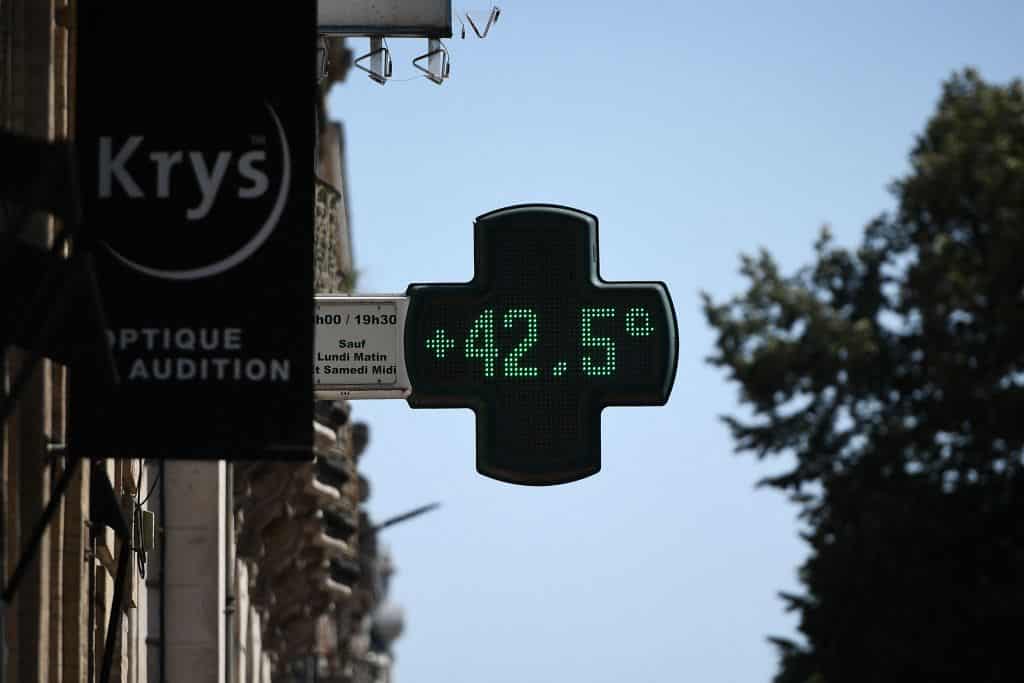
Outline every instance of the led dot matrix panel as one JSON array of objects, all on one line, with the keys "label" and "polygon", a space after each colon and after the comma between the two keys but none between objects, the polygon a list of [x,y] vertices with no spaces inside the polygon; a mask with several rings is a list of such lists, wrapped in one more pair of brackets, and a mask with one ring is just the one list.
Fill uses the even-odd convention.
[{"label": "led dot matrix panel", "polygon": [[659,282],[603,282],[598,271],[596,217],[574,209],[548,205],[523,205],[500,209],[479,217],[475,224],[475,276],[466,284],[415,284],[408,287],[409,305],[404,341],[412,394],[408,400],[413,408],[471,408],[476,412],[477,470],[488,477],[521,484],[560,484],[588,476],[600,470],[600,413],[608,405],[662,405],[667,401],[675,375],[678,348],[676,318],[666,286]]}]

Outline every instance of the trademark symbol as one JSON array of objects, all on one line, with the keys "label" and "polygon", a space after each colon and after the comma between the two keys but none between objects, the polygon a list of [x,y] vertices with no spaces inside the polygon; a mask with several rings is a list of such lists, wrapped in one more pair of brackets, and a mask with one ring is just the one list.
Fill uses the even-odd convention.
[{"label": "trademark symbol", "polygon": [[263,135],[251,135],[250,138],[252,145],[266,145],[266,137]]}]

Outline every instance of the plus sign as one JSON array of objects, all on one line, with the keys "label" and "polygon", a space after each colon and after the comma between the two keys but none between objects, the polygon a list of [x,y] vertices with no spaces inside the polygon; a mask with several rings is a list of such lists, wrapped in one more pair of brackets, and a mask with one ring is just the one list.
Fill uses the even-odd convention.
[{"label": "plus sign", "polygon": [[456,343],[454,339],[447,337],[443,329],[438,328],[435,332],[434,336],[429,339],[424,343],[426,347],[435,353],[436,357],[441,359],[445,358],[447,352],[455,347]]},{"label": "plus sign", "polygon": [[[488,477],[520,484],[559,484],[583,478],[600,471],[601,411],[608,405],[664,405],[671,389],[677,361],[677,326],[667,288],[660,282],[603,282],[598,273],[596,217],[570,208],[545,205],[523,205],[498,210],[479,217],[474,226],[475,275],[467,284],[413,284],[407,290],[410,300],[405,331],[406,356],[412,393],[408,400],[412,408],[471,408],[476,414],[477,470]],[[632,451],[626,456],[643,457],[643,451]]]}]

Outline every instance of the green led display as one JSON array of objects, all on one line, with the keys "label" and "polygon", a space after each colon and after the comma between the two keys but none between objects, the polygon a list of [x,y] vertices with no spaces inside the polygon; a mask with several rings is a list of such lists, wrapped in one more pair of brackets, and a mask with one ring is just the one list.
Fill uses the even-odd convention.
[{"label": "green led display", "polygon": [[629,335],[640,337],[650,336],[653,331],[653,324],[651,323],[650,316],[644,307],[629,307],[629,309],[626,314],[626,330]]},{"label": "green led display", "polygon": [[596,318],[612,318],[616,315],[614,307],[588,307],[581,309],[580,316],[581,343],[583,347],[595,347],[603,350],[603,359],[599,362],[595,362],[590,355],[583,355],[582,366],[584,373],[590,376],[610,376],[614,374],[616,365],[615,352],[615,343],[610,337],[595,335],[592,329],[592,321]]},{"label": "green led display", "polygon": [[494,322],[494,311],[488,308],[478,317],[469,330],[465,342],[465,356],[469,359],[480,359],[483,363],[484,377],[493,377],[495,364],[499,356],[495,341]]},{"label": "green led display", "polygon": [[[494,377],[495,361],[501,358],[504,369],[503,377],[511,379],[538,378],[541,374],[540,368],[521,365],[519,360],[538,343],[540,337],[537,311],[529,308],[515,308],[506,311],[503,317],[505,329],[512,329],[517,319],[526,321],[525,332],[502,360],[501,351],[495,341],[496,337],[494,327],[495,313],[490,308],[478,316],[468,332],[464,348],[466,358],[481,359],[484,377]],[[612,337],[594,334],[592,321],[603,318],[616,319],[616,307],[582,307],[579,312],[580,348],[580,369],[587,377],[614,376],[616,369],[616,343]],[[626,334],[636,337],[647,337],[654,331],[644,307],[630,307],[625,317]],[[445,360],[448,351],[458,344],[439,327],[425,343],[425,347],[434,353],[438,361]],[[566,377],[569,364],[568,360],[559,360],[552,369],[552,377]],[[645,321],[641,326],[636,323],[637,319]]]},{"label": "green led display", "polygon": [[518,378],[537,377],[541,372],[535,367],[519,366],[519,359],[532,347],[538,342],[538,331],[537,314],[533,309],[515,308],[506,312],[504,318],[504,328],[512,328],[514,319],[524,319],[527,323],[526,334],[504,360],[504,377]]},{"label": "green led display", "polygon": [[446,357],[447,353],[456,346],[456,342],[452,339],[446,336],[445,331],[439,328],[435,332],[433,336],[426,341],[426,346],[429,350],[433,351],[438,359],[442,359]]},{"label": "green led display", "polygon": [[661,405],[667,400],[675,372],[677,348],[675,315],[665,285],[657,282],[604,283],[597,271],[597,223],[594,216],[563,207],[533,205],[500,210],[478,218],[475,227],[475,276],[468,284],[411,284],[405,334],[406,363],[413,394],[408,399],[413,408],[467,407],[477,412],[477,470],[488,476],[515,483],[550,484],[572,481],[592,474],[600,468],[600,415],[603,407],[618,405]]}]

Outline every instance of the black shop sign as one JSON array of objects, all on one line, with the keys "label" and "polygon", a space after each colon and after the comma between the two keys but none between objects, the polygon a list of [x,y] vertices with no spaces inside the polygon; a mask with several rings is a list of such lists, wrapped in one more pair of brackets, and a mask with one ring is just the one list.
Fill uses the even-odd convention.
[{"label": "black shop sign", "polygon": [[86,226],[83,246],[92,251],[120,382],[112,389],[75,368],[71,379],[70,438],[73,451],[87,457],[155,457],[215,459],[308,459],[311,455],[313,267],[313,182],[316,2],[306,1],[286,4],[166,3],[84,0],[78,6],[76,129]]}]

